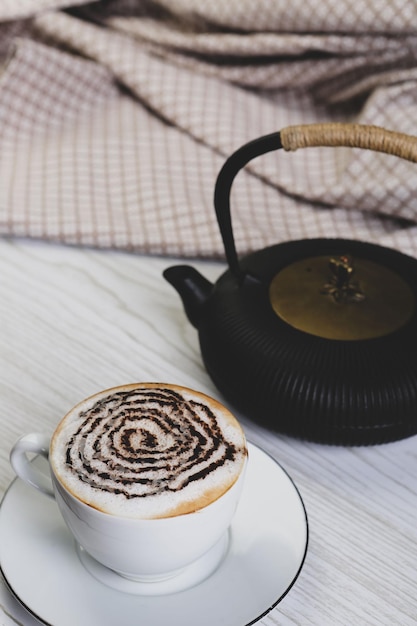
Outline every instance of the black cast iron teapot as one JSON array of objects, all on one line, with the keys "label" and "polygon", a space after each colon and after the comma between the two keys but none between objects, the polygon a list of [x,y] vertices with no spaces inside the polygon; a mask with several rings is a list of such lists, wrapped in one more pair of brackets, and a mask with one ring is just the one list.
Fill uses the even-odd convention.
[{"label": "black cast iron teapot", "polygon": [[233,180],[241,168],[256,156],[281,148],[288,150],[311,146],[348,146],[382,151],[417,163],[417,138],[387,131],[378,127],[346,124],[318,124],[288,128],[245,144],[227,159],[216,181],[214,204],[229,267],[214,286],[192,267],[181,265],[166,269],[163,276],[180,292],[189,321],[198,329],[202,356],[209,374],[226,399],[246,416],[277,431],[319,442],[349,445],[382,443],[414,435],[417,429],[417,260],[394,250],[364,242],[345,239],[308,239],[277,244],[239,259],[236,252],[230,213],[230,193]]}]

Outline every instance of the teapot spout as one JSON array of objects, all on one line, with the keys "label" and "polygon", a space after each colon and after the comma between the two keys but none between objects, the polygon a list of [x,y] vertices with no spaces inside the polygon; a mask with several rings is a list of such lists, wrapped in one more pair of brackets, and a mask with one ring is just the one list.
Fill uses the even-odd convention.
[{"label": "teapot spout", "polygon": [[164,278],[177,290],[182,300],[186,314],[193,327],[198,328],[202,310],[212,291],[213,285],[193,267],[186,265],[177,265],[166,269],[163,273]]}]

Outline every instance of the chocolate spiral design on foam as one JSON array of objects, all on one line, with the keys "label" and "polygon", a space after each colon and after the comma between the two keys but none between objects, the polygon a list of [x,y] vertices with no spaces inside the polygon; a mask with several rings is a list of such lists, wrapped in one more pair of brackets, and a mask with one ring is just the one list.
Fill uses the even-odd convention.
[{"label": "chocolate spiral design on foam", "polygon": [[83,422],[68,442],[66,453],[67,468],[82,481],[99,490],[115,494],[122,494],[127,498],[142,498],[166,492],[178,492],[192,482],[200,480],[218,468],[235,459],[239,451],[234,444],[225,440],[214,414],[206,404],[184,399],[179,393],[166,388],[146,389],[137,388],[117,392],[96,401],[94,405],[80,414]]}]

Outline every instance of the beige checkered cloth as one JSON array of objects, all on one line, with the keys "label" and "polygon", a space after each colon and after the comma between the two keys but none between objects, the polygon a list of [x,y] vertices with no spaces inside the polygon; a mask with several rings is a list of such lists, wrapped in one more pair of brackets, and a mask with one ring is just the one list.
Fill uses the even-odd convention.
[{"label": "beige checkered cloth", "polygon": [[[107,247],[153,254],[212,257],[224,255],[212,202],[215,179],[227,156],[247,141],[295,123],[330,121],[352,121],[376,125],[410,134],[417,134],[417,3],[413,0],[113,0],[87,4],[81,0],[0,0],[0,233],[8,236],[31,237],[83,246]],[[312,148],[292,154],[277,152],[261,157],[237,177],[232,192],[233,225],[240,254],[281,241],[318,236],[340,236],[378,242],[417,256],[417,166],[392,156],[349,148]]]}]

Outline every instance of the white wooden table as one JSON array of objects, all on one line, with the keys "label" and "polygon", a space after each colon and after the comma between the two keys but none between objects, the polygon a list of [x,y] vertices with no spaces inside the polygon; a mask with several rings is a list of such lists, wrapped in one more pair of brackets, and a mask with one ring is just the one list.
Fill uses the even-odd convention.
[{"label": "white wooden table", "polygon": [[[154,380],[183,384],[220,397],[202,365],[196,331],[186,319],[178,295],[162,277],[162,270],[178,260],[145,257],[106,251],[81,250],[33,242],[0,240],[0,496],[15,477],[8,461],[10,447],[20,435],[35,430],[50,433],[63,414],[81,399],[103,388],[140,380]],[[295,624],[405,626],[417,623],[417,438],[413,438],[379,447],[347,449],[302,442],[271,432],[242,417],[248,438],[268,452],[286,469],[299,489],[308,513],[310,537],[306,561],[297,582],[281,603],[259,622],[264,626]],[[31,625],[36,622],[14,601],[1,581],[0,586],[0,625],[18,624]],[[212,281],[225,270],[221,263],[193,263]]]}]

